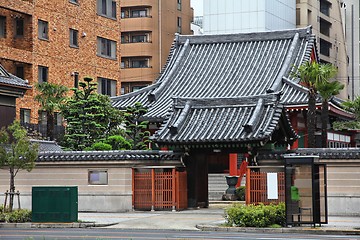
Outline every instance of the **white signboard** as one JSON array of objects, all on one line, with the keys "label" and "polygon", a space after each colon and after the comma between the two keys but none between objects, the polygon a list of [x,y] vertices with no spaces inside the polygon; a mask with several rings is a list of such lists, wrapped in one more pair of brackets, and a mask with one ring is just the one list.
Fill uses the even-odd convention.
[{"label": "white signboard", "polygon": [[267,198],[270,199],[278,199],[278,182],[277,173],[267,173]]}]

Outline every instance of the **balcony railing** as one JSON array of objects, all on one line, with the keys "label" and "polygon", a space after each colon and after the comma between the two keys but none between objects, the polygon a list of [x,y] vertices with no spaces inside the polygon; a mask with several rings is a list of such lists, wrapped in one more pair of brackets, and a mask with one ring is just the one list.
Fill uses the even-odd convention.
[{"label": "balcony railing", "polygon": [[[47,126],[44,124],[37,124],[25,123],[21,123],[22,126],[25,127],[28,132],[28,135],[30,135],[30,137],[46,139],[48,138],[47,135]],[[58,140],[62,140],[65,133],[65,128],[64,126],[56,125],[53,130],[54,135],[54,139]]]}]

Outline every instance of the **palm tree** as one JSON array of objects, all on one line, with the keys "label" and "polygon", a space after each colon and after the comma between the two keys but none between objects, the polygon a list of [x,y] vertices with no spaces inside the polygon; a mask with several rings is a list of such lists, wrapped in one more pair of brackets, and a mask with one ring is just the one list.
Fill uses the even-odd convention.
[{"label": "palm tree", "polygon": [[332,97],[339,94],[342,89],[345,88],[343,84],[337,81],[332,81],[334,82],[325,82],[317,86],[317,90],[318,90],[322,98],[322,109],[321,114],[322,118],[321,131],[321,139],[322,147],[325,148],[327,147],[327,134],[328,130],[327,128],[329,120],[329,115],[328,102],[331,98]]},{"label": "palm tree", "polygon": [[319,63],[312,61],[314,62],[307,62],[298,67],[298,68],[294,74],[295,75],[300,78],[300,81],[305,84],[308,88],[308,106],[307,119],[308,141],[308,147],[312,148],[316,147],[315,141],[316,119],[316,104],[317,86],[325,82],[329,82],[329,79],[335,76],[337,71],[335,67],[330,64],[323,64]]},{"label": "palm tree", "polygon": [[41,106],[42,110],[46,111],[47,121],[47,126],[46,128],[47,136],[50,140],[54,140],[54,132],[53,134],[54,125],[55,111],[59,110],[62,103],[65,99],[66,94],[68,90],[68,88],[64,86],[46,82],[38,84],[37,83],[36,87],[39,92],[39,94],[35,96],[35,100],[39,102]]}]

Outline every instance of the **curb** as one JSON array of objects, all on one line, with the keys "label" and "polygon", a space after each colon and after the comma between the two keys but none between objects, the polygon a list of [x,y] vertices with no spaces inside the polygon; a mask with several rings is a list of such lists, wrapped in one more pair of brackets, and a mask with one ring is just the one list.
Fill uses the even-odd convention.
[{"label": "curb", "polygon": [[115,225],[119,223],[107,223],[109,224],[90,222],[75,222],[73,223],[0,223],[0,228],[86,228],[101,227],[105,227]]},{"label": "curb", "polygon": [[332,235],[336,234],[337,235],[360,235],[360,230],[352,229],[339,229],[327,228],[329,229],[324,228],[318,229],[320,228],[299,228],[295,227],[289,228],[262,228],[240,227],[224,227],[204,225],[196,225],[197,228],[203,231],[214,231],[233,232],[264,233],[300,233],[315,234],[322,235],[327,234]]}]

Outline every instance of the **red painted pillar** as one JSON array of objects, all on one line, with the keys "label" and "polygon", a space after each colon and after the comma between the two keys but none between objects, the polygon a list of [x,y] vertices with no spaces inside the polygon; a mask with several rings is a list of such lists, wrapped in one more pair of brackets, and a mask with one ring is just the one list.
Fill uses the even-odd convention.
[{"label": "red painted pillar", "polygon": [[[297,112],[295,111],[290,114],[290,121],[293,128],[296,133],[298,133],[298,125]],[[297,149],[298,147],[299,140],[298,139],[291,145],[291,149]]]},{"label": "red painted pillar", "polygon": [[236,176],[238,175],[237,164],[237,154],[235,153],[230,153],[229,156],[229,175],[232,176]]}]

